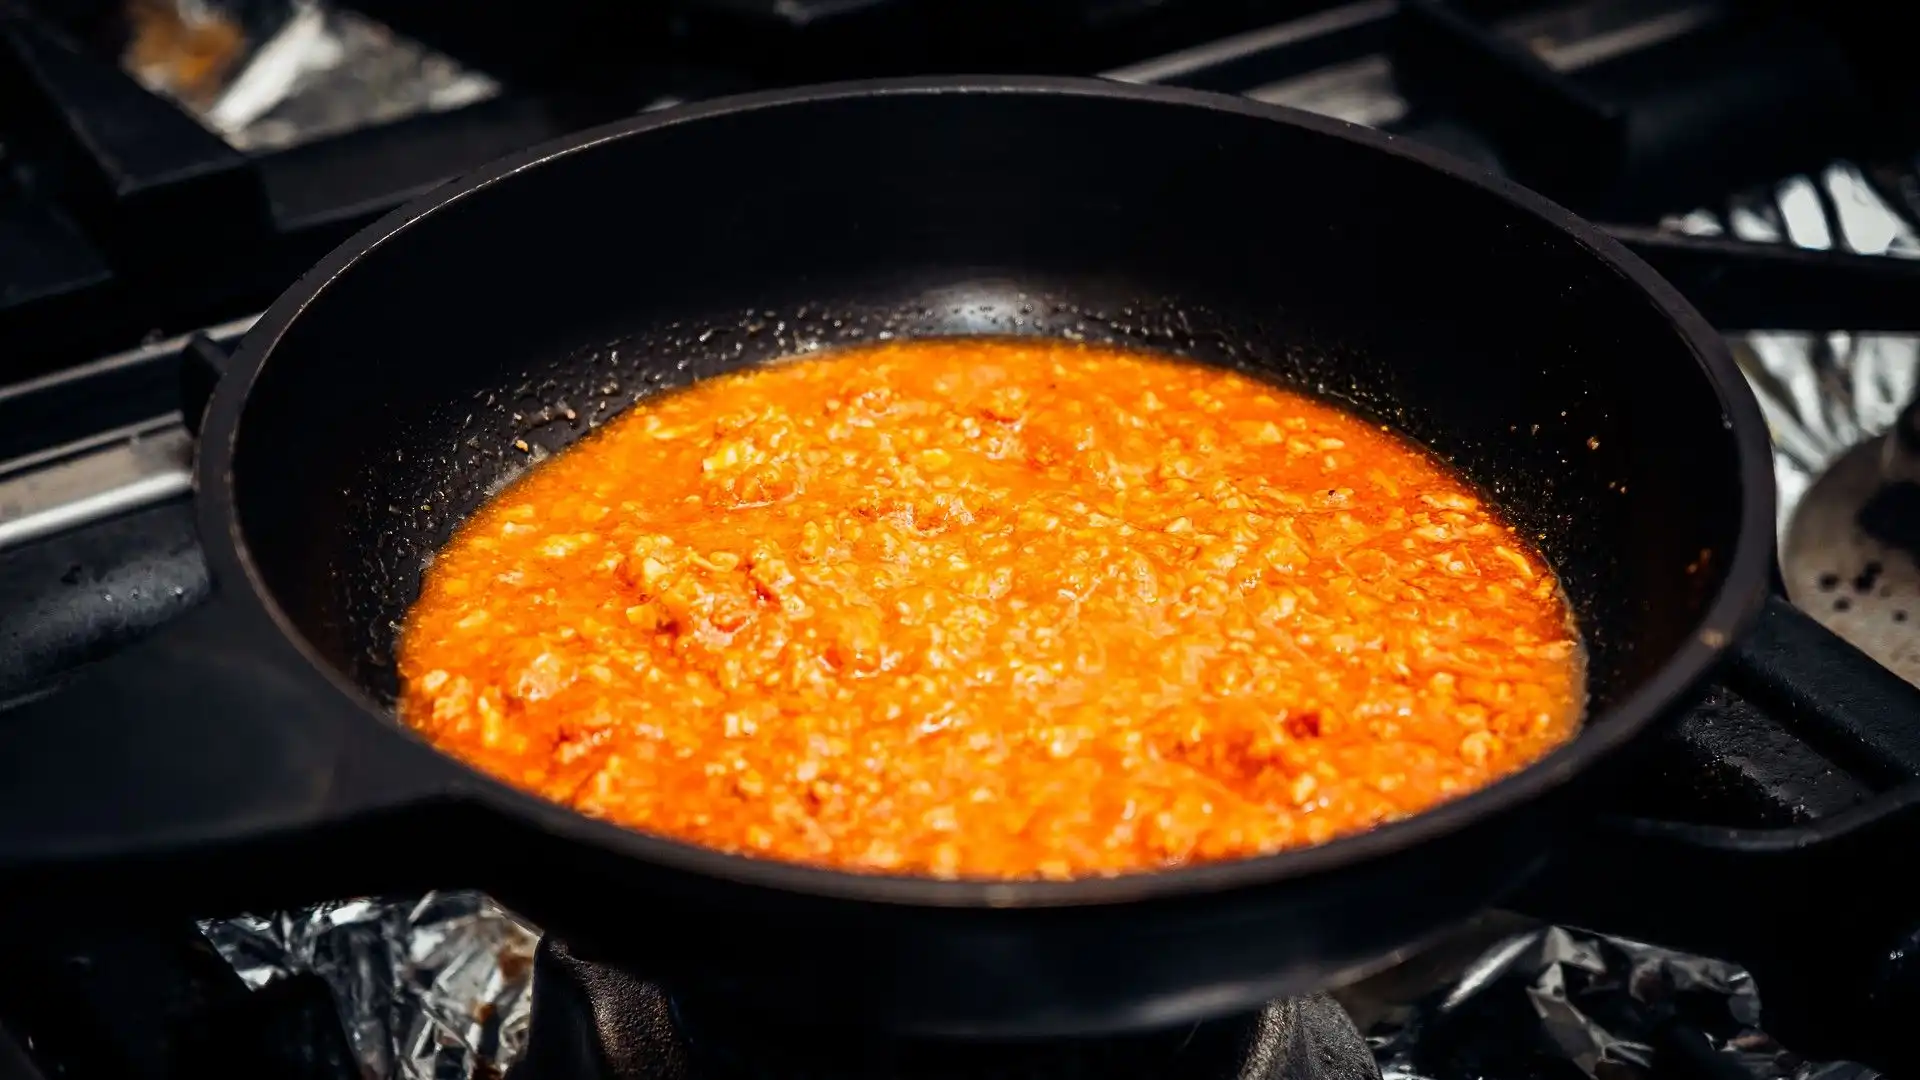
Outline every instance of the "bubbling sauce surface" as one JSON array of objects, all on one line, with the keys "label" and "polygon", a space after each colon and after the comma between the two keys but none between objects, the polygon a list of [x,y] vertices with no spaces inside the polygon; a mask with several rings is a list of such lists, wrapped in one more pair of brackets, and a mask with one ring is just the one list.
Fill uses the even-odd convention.
[{"label": "bubbling sauce surface", "polygon": [[1418,812],[1519,770],[1575,734],[1584,704],[1583,654],[1561,591],[1542,559],[1463,482],[1416,446],[1339,409],[1221,369],[1147,354],[1052,340],[934,338],[832,352],[708,380],[640,403],[577,446],[530,471],[477,513],[433,562],[402,636],[400,716],[441,749],[511,784],[625,826],[713,848],[862,872],[997,878],[1093,876],[1244,857],[1326,840]]}]

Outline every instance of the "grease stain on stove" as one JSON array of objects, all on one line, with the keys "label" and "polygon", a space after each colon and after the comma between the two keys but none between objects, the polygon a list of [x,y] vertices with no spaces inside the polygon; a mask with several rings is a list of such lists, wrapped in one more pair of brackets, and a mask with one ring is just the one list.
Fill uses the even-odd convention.
[{"label": "grease stain on stove", "polygon": [[1858,512],[1858,525],[1869,536],[1890,548],[1896,549],[1911,559],[1920,560],[1920,485],[1905,481],[1881,486]]},{"label": "grease stain on stove", "polygon": [[[1858,593],[1864,594],[1873,591],[1884,570],[1884,566],[1879,560],[1869,560],[1858,574],[1854,576],[1852,583],[1854,590]],[[1881,596],[1887,595],[1888,590],[1882,590]]]}]

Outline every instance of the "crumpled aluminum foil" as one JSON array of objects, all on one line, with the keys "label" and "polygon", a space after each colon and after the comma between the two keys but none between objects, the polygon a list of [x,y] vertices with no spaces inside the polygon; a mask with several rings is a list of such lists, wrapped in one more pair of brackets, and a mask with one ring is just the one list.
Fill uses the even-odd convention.
[{"label": "crumpled aluminum foil", "polygon": [[1680,1021],[1704,1036],[1716,1052],[1758,1080],[1871,1080],[1880,1074],[1857,1064],[1809,1062],[1787,1051],[1757,1028],[1761,1003],[1748,973],[1730,963],[1681,954],[1641,943],[1552,926],[1536,926],[1503,937],[1473,960],[1438,993],[1388,1011],[1365,1032],[1385,1080],[1483,1080],[1559,1076],[1622,1080],[1653,1075],[1661,1026]]},{"label": "crumpled aluminum foil", "polygon": [[369,1076],[394,1080],[463,1080],[495,1076],[514,1060],[524,1046],[530,1014],[532,964],[539,933],[479,893],[444,890],[413,900],[350,899],[268,917],[247,916],[204,923],[201,930],[250,986],[257,988],[276,978],[308,971],[322,976],[333,991],[347,1037]]},{"label": "crumpled aluminum foil", "polygon": [[238,150],[275,149],[423,113],[448,110],[494,97],[502,90],[497,82],[356,12],[314,0],[126,0],[130,39],[121,64],[147,87],[170,96]]},{"label": "crumpled aluminum foil", "polygon": [[[1751,978],[1733,964],[1676,953],[1640,943],[1499,917],[1513,929],[1415,999],[1353,1006],[1386,1080],[1527,1080],[1547,1076],[1621,1080],[1649,1075],[1659,1025],[1682,1014],[1754,1080],[1875,1080],[1878,1074],[1857,1064],[1805,1062],[1758,1031],[1759,1000]],[[302,912],[210,922],[202,930],[253,987],[295,972],[316,972],[331,984],[347,1033],[369,1076],[402,1080],[477,1080],[497,1076],[513,1063],[525,1045],[530,1014],[532,958],[539,933],[477,892],[437,892],[415,901],[358,900],[325,904]]]},{"label": "crumpled aluminum foil", "polygon": [[[1852,334],[1842,328],[1830,333],[1753,333],[1733,339],[1735,354],[1760,402],[1773,434],[1779,501],[1779,526],[1783,533],[1802,495],[1821,472],[1843,452],[1887,430],[1915,391],[1920,371],[1920,337]],[[1754,242],[1789,243],[1810,250],[1835,250],[1894,257],[1920,257],[1920,239],[1853,163],[1837,162],[1817,176],[1795,176],[1769,189],[1743,193],[1717,209],[1702,209],[1663,223],[1692,235],[1729,236]]]}]

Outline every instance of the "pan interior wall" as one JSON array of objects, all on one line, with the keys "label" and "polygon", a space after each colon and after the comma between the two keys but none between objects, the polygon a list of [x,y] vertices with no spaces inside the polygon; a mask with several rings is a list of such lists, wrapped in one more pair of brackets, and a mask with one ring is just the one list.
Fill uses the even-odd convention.
[{"label": "pan interior wall", "polygon": [[1453,460],[1531,535],[1562,576],[1588,639],[1595,706],[1626,694],[1691,631],[1731,554],[1740,502],[1734,441],[1697,360],[1654,305],[1561,230],[1492,194],[1414,161],[1236,109],[1032,91],[886,94],[764,106],[603,140],[453,200],[386,238],[327,285],[281,338],[254,385],[235,450],[242,534],[267,587],[317,651],[384,700],[395,692],[392,647],[426,561],[470,511],[541,452],[560,449],[641,396],[720,370],[809,348],[894,334],[995,333],[1071,335],[1150,347],[1244,368],[1354,407],[1404,430]]}]

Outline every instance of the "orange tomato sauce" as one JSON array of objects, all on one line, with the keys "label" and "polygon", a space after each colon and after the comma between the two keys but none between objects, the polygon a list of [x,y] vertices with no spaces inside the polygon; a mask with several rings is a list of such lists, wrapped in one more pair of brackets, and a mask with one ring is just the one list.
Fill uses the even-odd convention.
[{"label": "orange tomato sauce", "polygon": [[432,562],[400,643],[401,717],[441,749],[508,783],[625,826],[723,850],[856,871],[995,878],[1094,876],[1242,857],[1323,841],[1424,810],[1516,771],[1573,736],[1584,706],[1583,654],[1557,581],[1539,556],[1456,475],[1379,425],[1242,375],[1175,359],[1055,340],[942,338],[892,342],[751,369],[642,402],[576,447],[533,469],[478,512]]}]

